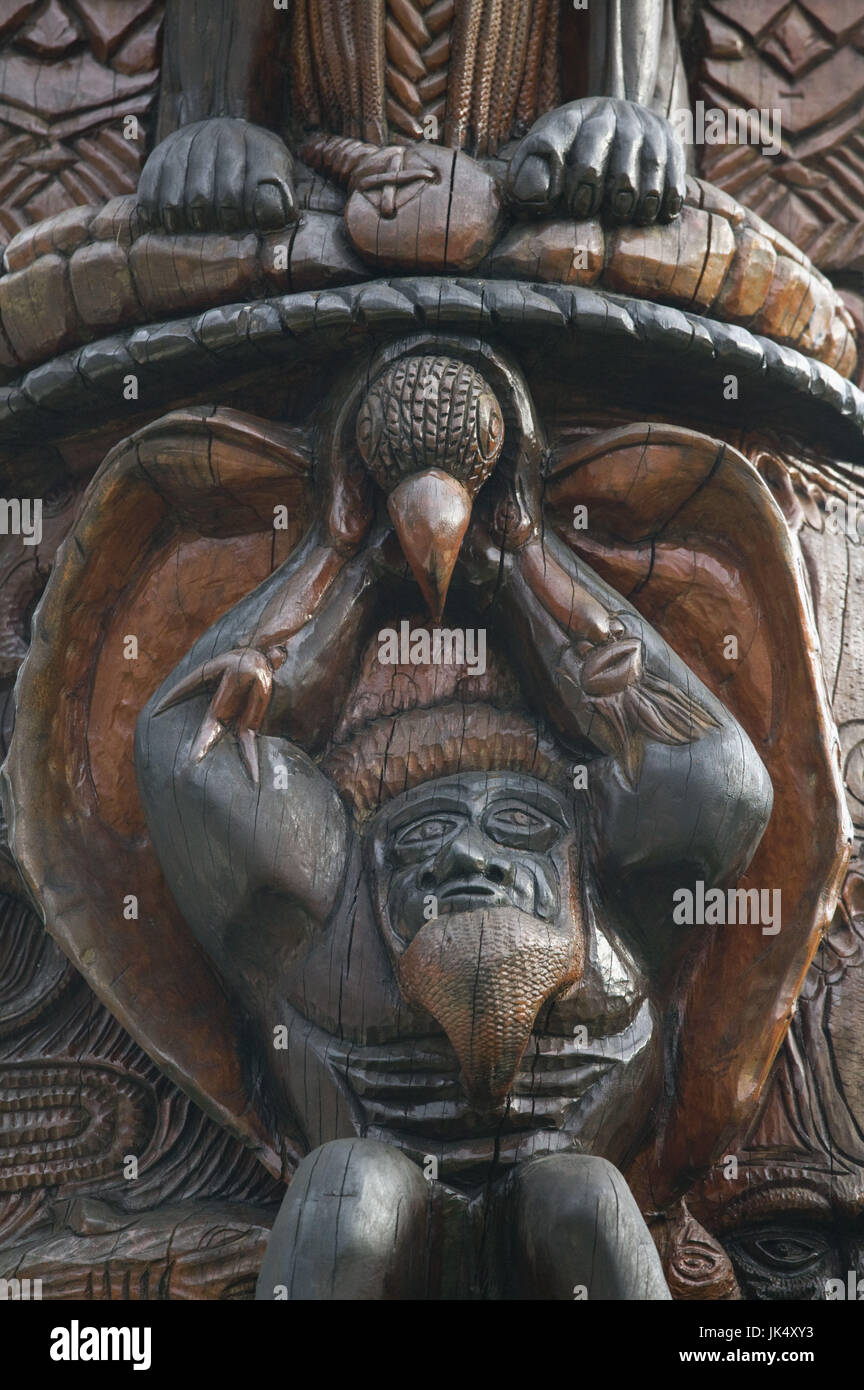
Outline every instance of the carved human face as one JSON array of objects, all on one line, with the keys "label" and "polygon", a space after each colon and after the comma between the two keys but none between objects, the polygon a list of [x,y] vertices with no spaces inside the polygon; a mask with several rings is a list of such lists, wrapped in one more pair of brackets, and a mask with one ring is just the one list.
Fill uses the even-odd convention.
[{"label": "carved human face", "polygon": [[[619,940],[584,907],[591,894],[590,865],[583,859],[577,811],[556,788],[523,773],[478,771],[430,781],[391,800],[367,829],[366,850],[379,926],[389,949],[403,1001],[422,1013],[414,1016],[415,1040],[393,1046],[386,1075],[379,1064],[359,1081],[369,1130],[415,1154],[436,1152],[450,1177],[484,1171],[486,1165],[579,1147],[621,1158],[645,1124],[660,1077],[660,1034],[645,975]],[[429,1067],[439,1058],[433,1092],[419,1072],[413,1049],[419,1047]],[[394,1078],[411,1077],[393,1102]],[[433,1018],[448,1039],[449,1049],[429,1025]],[[356,1047],[346,1067],[363,1067]]]},{"label": "carved human face", "polygon": [[501,772],[460,774],[422,785],[393,800],[377,817],[371,836],[376,873],[385,880],[386,925],[403,946],[410,942],[430,917],[507,905],[547,923],[555,920],[568,900],[569,863],[566,848],[572,843],[576,828],[571,808],[558,792],[528,775]]}]

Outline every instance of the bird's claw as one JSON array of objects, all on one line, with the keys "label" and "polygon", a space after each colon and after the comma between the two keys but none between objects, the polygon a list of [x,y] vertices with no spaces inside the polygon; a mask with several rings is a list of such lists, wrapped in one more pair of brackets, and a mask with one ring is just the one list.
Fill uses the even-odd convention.
[{"label": "bird's claw", "polygon": [[156,706],[155,714],[159,715],[185,700],[197,696],[219,682],[188,755],[192,763],[199,764],[225,734],[233,728],[241,758],[254,785],[260,780],[256,736],[267,710],[272,689],[273,669],[266,656],[253,648],[240,648],[227,652],[198,666],[167,692]]}]

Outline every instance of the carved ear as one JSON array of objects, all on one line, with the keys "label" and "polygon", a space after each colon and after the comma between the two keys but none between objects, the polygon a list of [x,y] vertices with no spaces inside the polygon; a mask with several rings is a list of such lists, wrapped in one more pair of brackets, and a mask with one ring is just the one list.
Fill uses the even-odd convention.
[{"label": "carved ear", "polygon": [[678,1048],[677,1091],[650,1166],[654,1196],[713,1159],[723,1142],[747,1123],[788,1026],[805,973],[834,907],[852,836],[839,771],[839,746],[822,673],[818,641],[803,574],[787,525],[769,490],[747,459],[730,447],[684,428],[637,424],[594,436],[557,454],[546,495],[552,521],[562,538],[635,606],[743,725],[770,774],[774,790],[774,813],[741,886],[782,890],[782,926],[773,936],[756,924],[709,928],[687,989]]},{"label": "carved ear", "polygon": [[[237,1026],[220,983],[180,915],[163,879],[147,833],[136,785],[132,743],[138,714],[152,693],[201,634],[286,558],[306,527],[310,457],[304,435],[233,411],[202,408],[171,413],[123,442],[108,456],[92,481],[81,516],[62,546],[33,624],[32,642],[17,687],[17,723],[5,771],[12,851],[48,928],[100,997],[153,1059],[208,1112],[258,1151],[263,1162],[277,1174],[288,1161],[256,1112],[243,1077]],[[285,506],[286,529],[274,529],[274,509]]]}]

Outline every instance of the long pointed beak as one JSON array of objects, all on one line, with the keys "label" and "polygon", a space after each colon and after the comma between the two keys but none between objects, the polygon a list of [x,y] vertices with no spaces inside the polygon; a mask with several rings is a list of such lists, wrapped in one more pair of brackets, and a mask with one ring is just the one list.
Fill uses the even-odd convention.
[{"label": "long pointed beak", "polygon": [[458,480],[438,469],[428,469],[403,479],[388,497],[388,509],[405,556],[426,600],[434,621],[440,621],[456,561],[471,517],[472,501],[466,489]]}]

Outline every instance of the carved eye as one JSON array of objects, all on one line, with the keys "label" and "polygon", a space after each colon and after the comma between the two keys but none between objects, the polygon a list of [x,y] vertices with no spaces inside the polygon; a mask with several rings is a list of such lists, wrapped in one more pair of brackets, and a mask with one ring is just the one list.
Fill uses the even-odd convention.
[{"label": "carved eye", "polygon": [[718,1271],[723,1263],[723,1252],[703,1243],[689,1242],[674,1255],[673,1266],[680,1278],[690,1283],[703,1282],[707,1284]]},{"label": "carved eye", "polygon": [[549,848],[562,833],[562,827],[551,818],[534,808],[523,805],[503,805],[491,807],[484,820],[484,830],[490,838],[502,845],[542,852]]},{"label": "carved eye", "polygon": [[515,809],[507,811],[506,810],[499,813],[497,819],[505,824],[528,827],[537,824],[538,819],[531,814],[523,810]]},{"label": "carved eye", "polygon": [[497,400],[491,394],[485,393],[478,399],[477,410],[477,446],[480,456],[486,461],[494,458],[500,449],[503,438],[504,423]]},{"label": "carved eye", "polygon": [[738,1237],[736,1242],[742,1253],[754,1263],[769,1271],[793,1276],[808,1272],[824,1258],[829,1249],[828,1242],[819,1231],[773,1229],[762,1233],[754,1233],[747,1237]]},{"label": "carved eye", "polygon": [[782,1267],[799,1267],[822,1253],[822,1249],[807,1241],[790,1237],[769,1237],[755,1243],[757,1248],[766,1260]]},{"label": "carved eye", "polygon": [[418,822],[411,823],[396,835],[395,846],[399,849],[427,848],[440,843],[457,828],[459,822],[455,817],[439,816],[430,816]]}]

